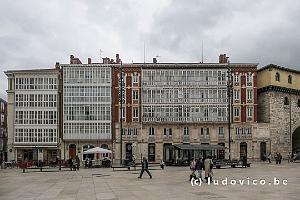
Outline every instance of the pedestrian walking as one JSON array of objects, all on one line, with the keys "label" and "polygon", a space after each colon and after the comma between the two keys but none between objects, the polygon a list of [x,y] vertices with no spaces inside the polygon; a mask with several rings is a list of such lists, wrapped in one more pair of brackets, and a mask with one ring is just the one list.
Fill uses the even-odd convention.
[{"label": "pedestrian walking", "polygon": [[161,168],[163,171],[165,164],[163,160],[161,160],[160,163]]},{"label": "pedestrian walking", "polygon": [[152,178],[152,176],[148,169],[148,161],[145,156],[144,158],[143,156],[142,167],[140,174],[138,178],[142,178],[142,176],[144,172],[145,171],[146,171],[150,178],[151,180]]},{"label": "pedestrian walking", "polygon": [[195,168],[197,173],[196,178],[200,178],[202,180],[200,181],[204,181],[202,179],[202,170],[204,167],[204,165],[202,161],[202,157],[200,157],[196,162],[196,167]]},{"label": "pedestrian walking", "polygon": [[279,162],[278,156],[278,152],[276,152],[275,156],[276,164],[280,163]]},{"label": "pedestrian walking", "polygon": [[76,162],[77,170],[79,170],[80,164],[80,160],[77,154],[76,156]]},{"label": "pedestrian walking", "polygon": [[281,164],[282,158],[282,156],[280,152],[278,155],[278,163]]},{"label": "pedestrian walking", "polygon": [[242,166],[246,168],[247,166],[247,156],[244,156],[242,160]]},{"label": "pedestrian walking", "polygon": [[73,165],[72,158],[69,158],[68,162],[70,169],[71,172],[73,168]]},{"label": "pedestrian walking", "polygon": [[271,154],[270,152],[267,158],[270,164],[271,162]]},{"label": "pedestrian walking", "polygon": [[297,155],[296,151],[293,155],[293,162],[295,162],[297,158]]},{"label": "pedestrian walking", "polygon": [[191,172],[190,176],[190,180],[191,182],[192,178],[196,178],[195,174],[196,166],[196,162],[194,158],[192,158],[192,160],[190,164],[190,168]]},{"label": "pedestrian walking", "polygon": [[210,181],[212,181],[213,173],[212,169],[213,167],[213,163],[210,156],[209,156],[205,159],[204,163],[205,173],[205,178],[206,182],[208,182],[210,178]]}]

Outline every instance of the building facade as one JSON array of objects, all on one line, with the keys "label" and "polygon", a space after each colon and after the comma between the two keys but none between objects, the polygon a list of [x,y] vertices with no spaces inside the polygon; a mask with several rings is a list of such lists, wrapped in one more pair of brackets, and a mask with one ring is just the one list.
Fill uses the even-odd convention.
[{"label": "building facade", "polygon": [[[232,64],[231,70],[232,80],[232,127],[233,131],[232,138],[232,153],[234,158],[241,158],[245,156],[252,159],[258,159],[265,155],[264,150],[261,154],[263,155],[258,154],[256,150],[258,148],[257,143],[261,143],[259,138],[254,138],[254,135],[259,136],[258,132],[261,130],[257,122],[257,64],[240,64]],[[265,146],[269,145],[268,141],[263,139],[262,141]]]},{"label": "building facade", "polygon": [[258,70],[258,122],[269,123],[270,139],[271,143],[267,151],[274,155],[277,152],[281,153],[285,159],[289,153],[298,153],[300,157],[300,73],[299,71],[271,64]]},{"label": "building facade", "polygon": [[9,113],[7,122],[8,124],[8,160],[25,161],[23,160],[35,162],[42,159],[46,164],[49,162],[54,161],[59,154],[58,146],[59,142],[59,116],[58,112],[59,102],[58,103],[59,95],[58,89],[59,87],[59,78],[60,74],[59,69],[40,69],[38,70],[26,70],[6,71],[5,73],[8,78],[8,103],[7,112]]},{"label": "building facade", "polygon": [[0,99],[0,163],[4,162],[2,161],[7,161],[7,102],[1,98]]},{"label": "building facade", "polygon": [[[141,148],[140,144],[141,140],[141,73],[141,66],[137,65],[129,64],[122,64],[123,77],[122,96],[122,160],[131,161],[134,159],[139,161],[140,157],[140,152]],[[115,162],[118,163],[120,162],[121,137],[120,122],[121,118],[120,113],[121,104],[120,100],[121,84],[121,78],[120,74],[121,70],[121,62],[117,66],[113,67],[112,72],[112,90],[113,102],[112,106],[113,118],[113,128],[114,154]]]},{"label": "building facade", "polygon": [[110,62],[100,63],[91,63],[91,59],[88,59],[88,64],[82,64],[80,60],[71,55],[70,60],[70,64],[60,64],[63,78],[62,88],[63,92],[62,109],[61,111],[63,115],[61,123],[62,123],[63,130],[62,139],[63,141],[61,150],[63,159],[68,159],[77,156],[83,160],[85,156],[82,152],[90,148],[99,146],[103,148],[112,149],[112,116],[111,111],[112,101],[111,92],[112,82],[111,69],[114,64]]}]

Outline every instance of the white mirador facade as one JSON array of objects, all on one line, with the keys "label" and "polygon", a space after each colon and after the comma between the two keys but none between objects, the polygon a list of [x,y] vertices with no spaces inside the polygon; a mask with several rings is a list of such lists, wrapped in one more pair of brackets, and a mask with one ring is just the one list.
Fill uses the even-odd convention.
[{"label": "white mirador facade", "polygon": [[27,70],[9,71],[5,72],[8,77],[8,111],[11,115],[8,115],[8,146],[9,150],[8,155],[8,160],[13,160],[24,161],[22,160],[34,161],[41,160],[47,163],[47,162],[54,161],[58,155],[59,130],[58,127],[59,122],[58,107],[59,70],[55,69],[40,69],[38,70]]},{"label": "white mirador facade", "polygon": [[61,65],[63,73],[63,125],[64,155],[65,158],[69,158],[78,155],[83,158],[82,152],[87,148],[95,146],[99,146],[103,145],[107,148],[111,143],[112,136],[111,129],[111,106],[112,102],[111,95],[111,67],[107,64],[67,64],[65,65]]},{"label": "white mirador facade", "polygon": [[143,107],[143,122],[159,122],[182,123],[188,123],[223,122],[227,121],[227,80],[227,68],[211,69],[207,68],[205,69],[196,67],[193,69],[176,68],[166,69],[155,69],[155,65],[152,69],[142,69],[143,93],[142,103]]}]

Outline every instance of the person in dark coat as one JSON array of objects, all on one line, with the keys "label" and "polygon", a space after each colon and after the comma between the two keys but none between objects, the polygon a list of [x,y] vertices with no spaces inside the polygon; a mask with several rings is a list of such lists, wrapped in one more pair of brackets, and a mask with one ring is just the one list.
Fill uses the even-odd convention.
[{"label": "person in dark coat", "polygon": [[151,180],[152,176],[148,169],[148,161],[145,156],[144,158],[143,156],[142,167],[140,174],[138,178],[142,178],[142,176],[145,170],[147,173],[150,177]]},{"label": "person in dark coat", "polygon": [[197,172],[198,177],[196,178],[200,178],[203,182],[202,177],[202,170],[204,167],[204,165],[202,161],[202,160],[201,156],[196,162],[196,166],[195,169]]},{"label": "person in dark coat", "polygon": [[68,162],[70,169],[71,172],[73,168],[73,165],[72,158],[69,158]]},{"label": "person in dark coat", "polygon": [[278,155],[278,164],[281,164],[282,158],[282,156],[280,152]]},{"label": "person in dark coat", "polygon": [[80,160],[77,154],[76,156],[76,164],[77,170],[79,170],[80,164]]},{"label": "person in dark coat", "polygon": [[247,156],[244,156],[242,160],[243,165],[242,163],[243,167],[245,167],[246,169],[247,165]]}]

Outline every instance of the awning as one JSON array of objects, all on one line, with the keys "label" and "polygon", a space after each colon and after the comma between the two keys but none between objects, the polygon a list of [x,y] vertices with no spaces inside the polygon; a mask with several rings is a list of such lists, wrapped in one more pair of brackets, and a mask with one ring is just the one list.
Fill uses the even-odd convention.
[{"label": "awning", "polygon": [[213,145],[197,144],[174,144],[174,146],[180,149],[185,150],[224,150],[225,148],[224,146],[218,145]]}]

